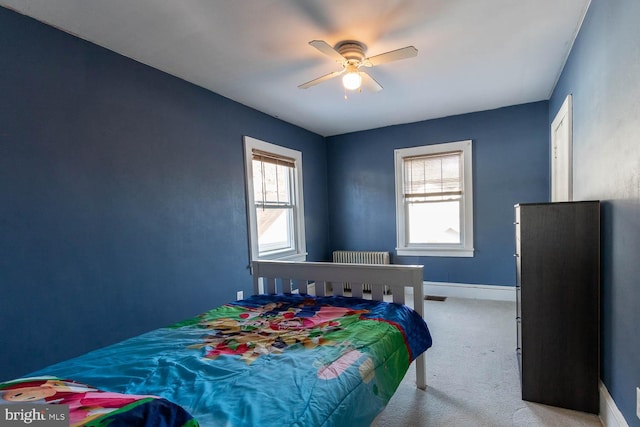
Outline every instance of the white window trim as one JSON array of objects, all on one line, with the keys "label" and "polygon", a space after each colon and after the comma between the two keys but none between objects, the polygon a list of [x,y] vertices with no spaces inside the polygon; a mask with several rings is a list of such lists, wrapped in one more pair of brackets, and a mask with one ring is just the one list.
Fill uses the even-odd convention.
[{"label": "white window trim", "polygon": [[[304,206],[303,189],[302,156],[301,152],[256,139],[248,136],[244,136],[245,176],[248,225],[249,229],[249,243],[251,260],[275,260],[306,261],[306,246],[304,216]],[[295,251],[285,251],[277,252],[267,255],[259,256],[257,225],[253,184],[252,154],[255,149],[294,159],[296,164],[293,183],[294,208],[295,228]]]},{"label": "white window trim", "polygon": [[[473,194],[472,171],[472,140],[453,142],[414,147],[394,150],[395,173],[396,209],[396,222],[397,242],[396,253],[400,256],[431,256],[454,257],[474,257],[473,236]],[[461,231],[461,244],[435,244],[409,245],[406,239],[405,210],[403,196],[403,158],[411,156],[440,154],[455,151],[463,151],[463,180],[464,190],[461,209],[463,210],[464,218]]]}]

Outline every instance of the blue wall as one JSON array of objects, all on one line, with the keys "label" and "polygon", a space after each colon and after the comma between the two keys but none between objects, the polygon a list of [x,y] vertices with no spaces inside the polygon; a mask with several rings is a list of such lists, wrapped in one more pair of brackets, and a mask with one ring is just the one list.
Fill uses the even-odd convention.
[{"label": "blue wall", "polygon": [[234,298],[236,289],[250,290],[242,154],[243,134],[303,151],[309,260],[325,260],[332,249],[380,249],[395,252],[393,149],[467,139],[474,140],[475,258],[395,258],[395,262],[425,264],[425,280],[506,285],[514,285],[513,203],[549,200],[548,126],[567,93],[574,96],[575,198],[603,200],[602,379],[630,425],[639,426],[635,413],[635,386],[640,385],[640,331],[638,327],[640,228],[640,80],[640,31],[633,18],[640,15],[638,0],[594,0],[551,101],[324,138],[278,120],[0,7],[0,306],[0,381],[69,357],[184,318]]},{"label": "blue wall", "polygon": [[328,227],[325,142],[323,138],[0,7],[0,343],[0,380],[18,376],[46,365],[191,316],[235,298],[236,290],[250,291],[243,163],[243,134],[303,151],[307,248],[310,260],[325,259],[328,252]]},{"label": "blue wall", "polygon": [[640,426],[640,421],[636,416],[636,387],[640,385],[640,265],[638,261],[640,252],[640,81],[640,2],[636,0],[592,0],[590,8],[550,102],[550,121],[557,112],[567,94],[573,95],[574,196],[576,200],[602,199],[602,273],[601,312],[602,326],[601,377],[603,382],[630,426]]},{"label": "blue wall", "polygon": [[548,201],[549,167],[548,104],[546,101],[499,109],[365,131],[328,138],[328,148],[331,239],[332,250],[384,250],[395,254],[396,238],[394,167],[394,149],[471,139],[473,143],[474,231],[475,256],[471,258],[425,257],[393,257],[393,263],[417,263],[425,265],[424,278],[428,281],[504,285],[515,285],[513,210],[514,203]]}]

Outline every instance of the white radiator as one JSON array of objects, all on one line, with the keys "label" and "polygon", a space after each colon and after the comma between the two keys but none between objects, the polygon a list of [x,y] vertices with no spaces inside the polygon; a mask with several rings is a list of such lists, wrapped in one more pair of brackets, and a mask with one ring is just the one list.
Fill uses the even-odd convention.
[{"label": "white radiator", "polygon": [[[341,250],[333,252],[333,262],[338,263],[374,264],[390,264],[390,257],[389,252],[383,251],[347,251]],[[363,291],[371,291],[371,287],[367,284],[363,284]],[[349,285],[345,283],[345,289],[350,289]],[[387,290],[385,286],[385,294]]]}]

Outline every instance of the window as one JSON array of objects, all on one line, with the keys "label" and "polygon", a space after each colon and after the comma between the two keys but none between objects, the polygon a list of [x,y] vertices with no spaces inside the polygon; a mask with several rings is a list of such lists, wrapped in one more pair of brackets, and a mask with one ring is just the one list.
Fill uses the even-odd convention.
[{"label": "window", "polygon": [[472,189],[472,144],[470,140],[439,144],[395,150],[397,249],[397,255],[473,257],[473,212]]},{"label": "window", "polygon": [[302,184],[302,156],[300,152],[244,136],[247,203],[249,226],[249,236],[252,260],[264,259],[306,260],[306,248],[304,232],[304,218]]}]

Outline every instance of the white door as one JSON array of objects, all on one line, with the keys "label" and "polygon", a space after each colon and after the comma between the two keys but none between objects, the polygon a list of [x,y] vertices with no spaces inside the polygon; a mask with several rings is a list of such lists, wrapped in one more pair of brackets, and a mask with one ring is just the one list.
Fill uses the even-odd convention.
[{"label": "white door", "polygon": [[568,95],[553,121],[551,127],[551,202],[569,201],[572,200],[572,101],[571,95]]}]

